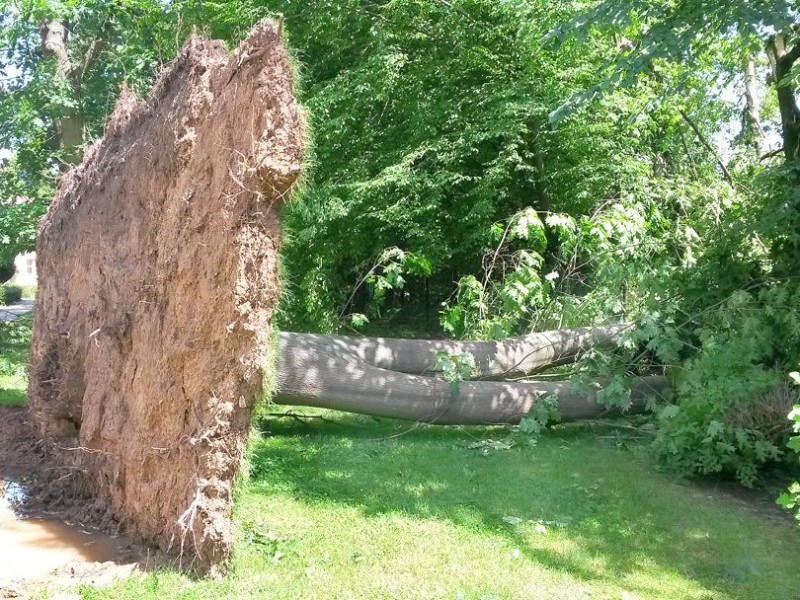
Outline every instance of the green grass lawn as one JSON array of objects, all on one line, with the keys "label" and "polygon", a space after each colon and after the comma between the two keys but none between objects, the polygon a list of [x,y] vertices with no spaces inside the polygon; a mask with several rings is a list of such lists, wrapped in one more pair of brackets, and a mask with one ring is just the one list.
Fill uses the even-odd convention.
[{"label": "green grass lawn", "polygon": [[391,421],[339,416],[340,424],[316,421],[305,424],[283,419],[269,423],[269,432],[254,439],[250,454],[250,478],[239,487],[235,512],[238,534],[231,574],[220,580],[195,580],[172,571],[152,573],[105,588],[82,587],[81,594],[86,599],[239,598],[654,598],[734,598],[771,599],[795,598],[800,588],[800,538],[790,519],[655,470],[642,445],[625,443],[602,429],[561,428],[542,436],[534,446],[521,436],[509,450],[475,445],[486,439],[505,440],[506,432],[497,429],[416,427]]},{"label": "green grass lawn", "polygon": [[25,315],[10,323],[0,323],[0,406],[23,405],[26,400],[27,378],[27,364],[31,333],[32,315]]}]

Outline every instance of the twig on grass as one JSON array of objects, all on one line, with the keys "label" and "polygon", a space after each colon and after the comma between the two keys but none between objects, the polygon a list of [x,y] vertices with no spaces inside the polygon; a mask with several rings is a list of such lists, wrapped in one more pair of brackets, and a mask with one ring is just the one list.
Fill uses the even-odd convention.
[{"label": "twig on grass", "polygon": [[269,413],[265,413],[265,416],[280,418],[291,418],[303,424],[307,424],[305,419],[311,420],[316,419],[325,422],[335,424],[342,424],[339,422],[320,415],[313,414],[309,415],[291,412],[271,412]]}]

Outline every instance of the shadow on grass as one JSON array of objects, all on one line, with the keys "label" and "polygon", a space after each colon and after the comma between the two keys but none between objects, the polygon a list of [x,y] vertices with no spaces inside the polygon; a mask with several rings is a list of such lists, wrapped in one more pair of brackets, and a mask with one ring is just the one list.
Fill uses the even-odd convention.
[{"label": "shadow on grass", "polygon": [[[252,483],[264,495],[288,490],[294,498],[309,503],[357,506],[366,517],[391,513],[449,521],[458,526],[505,537],[532,561],[585,580],[604,579],[611,581],[656,566],[678,576],[697,581],[708,588],[741,593],[743,587],[792,589],[798,582],[796,576],[778,578],[774,576],[800,557],[791,529],[761,519],[670,476],[654,472],[646,461],[573,427],[542,436],[534,448],[520,437],[513,448],[500,451],[482,443],[485,439],[503,440],[509,432],[501,429],[432,427],[357,417],[342,417],[339,423],[278,419],[268,422],[268,436],[257,444],[251,455]],[[541,536],[542,526],[559,539],[547,542]]]}]

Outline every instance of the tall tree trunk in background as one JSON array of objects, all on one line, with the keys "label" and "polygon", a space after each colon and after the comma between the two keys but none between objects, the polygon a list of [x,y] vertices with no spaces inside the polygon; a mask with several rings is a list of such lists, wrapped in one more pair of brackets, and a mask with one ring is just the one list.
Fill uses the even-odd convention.
[{"label": "tall tree trunk in background", "polygon": [[755,69],[755,65],[752,56],[748,54],[744,62],[744,91],[745,105],[742,117],[742,130],[741,139],[746,144],[752,145],[758,158],[761,156],[764,150],[764,144],[766,137],[760,121],[760,105],[757,93],[757,83]]},{"label": "tall tree trunk in background", "polygon": [[552,200],[545,184],[544,178],[546,171],[543,148],[544,128],[541,122],[537,122],[532,128],[533,137],[532,142],[532,148],[534,160],[534,180],[535,190],[538,197],[537,210],[544,212],[548,212],[551,210]]},{"label": "tall tree trunk in background", "polygon": [[772,68],[773,80],[776,90],[782,125],[783,149],[787,161],[792,162],[800,157],[800,109],[797,104],[795,96],[795,86],[786,84],[785,80],[800,55],[800,42],[788,48],[785,34],[779,33],[772,36],[767,43],[766,50]]},{"label": "tall tree trunk in background", "polygon": [[103,31],[101,30],[89,46],[79,62],[73,62],[70,57],[69,48],[69,26],[61,20],[53,19],[42,21],[40,31],[44,55],[56,57],[56,76],[66,81],[74,97],[76,108],[65,109],[62,114],[53,114],[54,133],[58,147],[62,152],[62,171],[82,160],[83,148],[85,140],[85,122],[81,99],[83,78],[88,69],[92,66],[104,46]]},{"label": "tall tree trunk in background", "polygon": [[[69,35],[66,23],[54,19],[43,22],[41,28],[42,47],[46,56],[54,56],[56,61],[56,74],[58,78],[67,80],[72,88],[79,98],[80,88],[79,83],[75,79],[75,68],[70,60],[68,51]],[[58,147],[62,150],[62,171],[70,165],[79,162],[82,157],[82,149],[84,138],[84,120],[80,107],[71,113],[58,115],[53,115],[53,121],[54,131]]]}]

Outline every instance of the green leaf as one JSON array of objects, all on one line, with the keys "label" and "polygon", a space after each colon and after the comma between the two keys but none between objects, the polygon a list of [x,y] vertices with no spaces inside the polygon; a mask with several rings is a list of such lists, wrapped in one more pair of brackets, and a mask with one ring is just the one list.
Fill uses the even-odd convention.
[{"label": "green leaf", "polygon": [[361,329],[369,323],[369,319],[363,314],[359,313],[354,313],[349,316],[351,326],[357,329]]},{"label": "green leaf", "polygon": [[800,436],[794,436],[790,438],[787,444],[788,448],[800,454]]},{"label": "green leaf", "polygon": [[797,498],[787,493],[783,493],[777,498],[776,503],[786,509],[792,509],[798,506],[798,502]]}]

